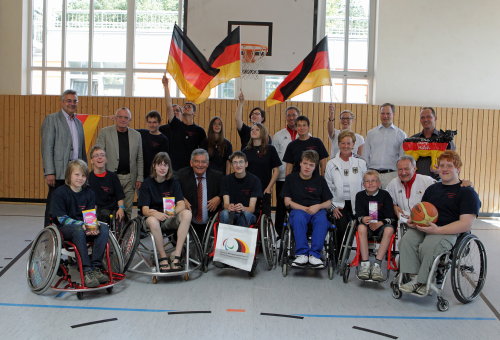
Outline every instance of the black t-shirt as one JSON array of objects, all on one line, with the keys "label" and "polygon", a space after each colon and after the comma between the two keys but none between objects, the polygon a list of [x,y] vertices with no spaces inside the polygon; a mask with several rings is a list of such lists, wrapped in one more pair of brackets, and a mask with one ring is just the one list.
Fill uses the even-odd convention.
[{"label": "black t-shirt", "polygon": [[388,224],[395,225],[395,218],[393,205],[393,201],[389,193],[385,190],[379,189],[377,194],[372,196],[367,194],[365,190],[361,191],[356,194],[355,208],[356,212],[356,218],[362,217],[369,216],[369,201],[376,201],[378,209],[377,208],[378,216],[377,220],[385,223],[383,224]]},{"label": "black t-shirt", "polygon": [[333,198],[332,194],[324,178],[318,174],[314,174],[311,178],[306,180],[301,178],[299,173],[295,172],[290,174],[285,178],[285,182],[283,187],[282,196],[291,198],[293,202],[308,207],[316,204],[320,204]]},{"label": "black t-shirt", "polygon": [[[308,150],[312,150],[316,151],[319,155],[319,159],[321,160],[328,157],[328,153],[323,143],[319,138],[314,137],[310,137],[306,140],[296,139],[288,144],[285,153],[283,157],[283,162],[289,163],[293,164],[293,172],[300,172],[300,161],[303,151]],[[319,175],[319,166],[315,169],[314,173]]]},{"label": "black t-shirt", "polygon": [[277,152],[274,146],[268,144],[266,150],[265,154],[262,154],[259,147],[253,147],[249,149],[248,147],[242,150],[247,155],[248,164],[247,171],[253,174],[259,178],[261,183],[262,189],[263,190],[267,187],[271,179],[272,175],[272,169],[281,165],[281,161]]},{"label": "black t-shirt", "polygon": [[91,188],[95,192],[95,197],[96,205],[98,209],[116,210],[118,207],[117,202],[125,198],[125,196],[119,180],[116,174],[112,172],[107,171],[104,177],[100,177],[96,176],[94,172],[89,173],[88,181]]},{"label": "black t-shirt", "polygon": [[179,201],[184,200],[184,197],[178,180],[173,177],[172,178],[161,183],[158,183],[154,178],[150,177],[145,180],[141,186],[139,193],[138,199],[138,203],[139,211],[141,211],[143,206],[147,206],[151,209],[154,209],[160,212],[163,212],[163,197],[175,197],[175,201],[176,205]]},{"label": "black t-shirt", "polygon": [[117,131],[118,136],[119,156],[119,162],[117,170],[117,174],[126,174],[130,173],[130,154],[128,134],[128,130],[124,132]]},{"label": "black t-shirt", "polygon": [[440,182],[434,184],[427,188],[422,198],[422,201],[430,202],[437,208],[439,216],[436,225],[443,226],[459,220],[461,214],[469,214],[478,215],[481,204],[479,197],[472,187],[461,187],[461,182],[454,185],[445,185]]},{"label": "black t-shirt", "polygon": [[[226,163],[233,151],[232,145],[230,141],[224,138],[224,145],[225,147],[223,155],[220,154],[218,146],[215,147],[212,155],[209,155],[209,168],[216,170],[222,173],[222,174],[226,174]],[[208,151],[208,140],[205,140],[201,147]]]},{"label": "black t-shirt", "polygon": [[230,199],[230,203],[236,204],[239,203],[243,204],[243,206],[248,207],[249,205],[250,198],[254,197],[258,198],[262,197],[262,190],[261,186],[260,181],[256,176],[246,171],[246,176],[243,178],[236,178],[234,173],[223,177],[221,185],[221,196],[229,195]]},{"label": "black t-shirt", "polygon": [[66,184],[55,189],[52,197],[50,215],[55,218],[65,216],[67,216],[75,220],[83,221],[82,211],[96,208],[94,191],[88,186],[84,186],[80,192],[75,192]]},{"label": "black t-shirt", "polygon": [[136,130],[141,134],[142,142],[143,153],[144,173],[144,179],[150,175],[151,167],[152,162],[155,156],[159,152],[169,152],[169,141],[167,137],[163,134],[154,135],[149,132],[149,130],[143,129]]},{"label": "black t-shirt", "polygon": [[[243,123],[242,128],[238,130],[237,129],[239,137],[240,135],[241,146],[242,150],[247,146],[249,141],[250,141],[251,135],[251,127]],[[272,144],[272,140],[271,136],[268,136],[268,144]]]},{"label": "black t-shirt", "polygon": [[190,165],[190,159],[192,151],[201,147],[206,138],[206,134],[203,128],[195,124],[187,125],[180,121],[178,118],[174,117],[169,124],[169,129],[165,130],[165,128],[159,131],[167,131],[169,134],[168,139],[169,137],[170,153],[169,152],[172,162],[172,166],[174,170],[178,170],[182,168]]}]

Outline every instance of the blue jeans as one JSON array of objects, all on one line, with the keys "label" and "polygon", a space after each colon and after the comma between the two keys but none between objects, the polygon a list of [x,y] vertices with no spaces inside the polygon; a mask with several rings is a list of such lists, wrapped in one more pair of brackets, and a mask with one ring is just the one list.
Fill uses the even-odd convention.
[{"label": "blue jeans", "polygon": [[222,223],[240,226],[247,227],[256,222],[256,216],[252,213],[244,211],[238,212],[231,212],[225,208],[219,215],[219,219],[220,223]]},{"label": "blue jeans", "polygon": [[89,257],[87,246],[87,236],[81,225],[70,224],[72,225],[66,225],[59,227],[64,239],[65,240],[74,243],[82,259],[82,265],[84,272],[90,271],[98,268],[102,268],[102,260],[109,235],[109,230],[108,226],[104,224],[100,224],[99,228],[100,232],[97,236],[88,236],[89,240],[93,240],[92,258]]},{"label": "blue jeans", "polygon": [[[295,255],[312,255],[317,258],[321,258],[321,254],[324,244],[326,235],[330,226],[330,222],[328,221],[325,208],[312,215],[311,215],[301,210],[291,210],[289,218],[289,224],[293,230],[295,242]],[[308,223],[312,223],[312,238],[311,247],[309,248],[307,237]]]}]

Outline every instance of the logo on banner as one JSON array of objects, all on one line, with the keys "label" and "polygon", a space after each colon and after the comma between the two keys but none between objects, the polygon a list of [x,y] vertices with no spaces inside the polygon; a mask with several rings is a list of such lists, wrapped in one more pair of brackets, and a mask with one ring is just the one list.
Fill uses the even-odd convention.
[{"label": "logo on banner", "polygon": [[223,244],[224,249],[227,251],[231,251],[243,253],[249,253],[249,248],[247,244],[243,241],[241,239],[229,237],[229,238],[224,239]]}]

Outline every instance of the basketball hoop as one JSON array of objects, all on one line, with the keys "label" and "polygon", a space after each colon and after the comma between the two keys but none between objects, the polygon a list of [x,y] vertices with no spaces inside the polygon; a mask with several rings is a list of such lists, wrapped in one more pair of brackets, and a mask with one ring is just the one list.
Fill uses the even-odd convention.
[{"label": "basketball hoop", "polygon": [[241,78],[251,78],[258,79],[258,70],[262,62],[263,58],[267,53],[268,49],[266,45],[252,44],[245,44],[241,43],[241,59],[242,71]]}]

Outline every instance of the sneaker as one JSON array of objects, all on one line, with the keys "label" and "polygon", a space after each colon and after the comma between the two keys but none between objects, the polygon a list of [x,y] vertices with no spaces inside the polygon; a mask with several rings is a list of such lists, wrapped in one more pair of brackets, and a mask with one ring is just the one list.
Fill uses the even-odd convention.
[{"label": "sneaker", "polygon": [[316,257],[312,255],[309,255],[308,261],[311,266],[316,267],[323,267],[324,265],[323,261],[319,258]]},{"label": "sneaker", "polygon": [[309,261],[308,256],[304,255],[298,255],[292,263],[292,266],[296,267],[300,267],[306,265]]},{"label": "sneaker", "polygon": [[377,263],[373,263],[372,267],[371,268],[371,274],[370,272],[371,278],[372,280],[380,282],[384,281],[384,277],[382,273],[381,266]]},{"label": "sneaker", "polygon": [[86,287],[90,288],[94,288],[99,286],[99,282],[95,276],[94,273],[94,271],[88,271],[84,273],[84,283]]},{"label": "sneaker", "polygon": [[411,274],[410,277],[410,281],[404,284],[400,285],[399,289],[404,292],[407,293],[413,293],[419,286],[419,284],[417,282],[417,275],[415,274]]},{"label": "sneaker", "polygon": [[357,275],[359,279],[364,280],[368,280],[370,277],[370,262],[366,261],[367,262],[362,261],[359,267],[358,273]]},{"label": "sneaker", "polygon": [[94,277],[97,279],[100,284],[108,283],[109,281],[109,277],[107,274],[103,273],[101,269],[95,269],[93,273]]},{"label": "sneaker", "polygon": [[427,295],[428,291],[427,293],[427,285],[425,284],[419,284],[419,286],[415,291],[416,294],[424,296]]}]

